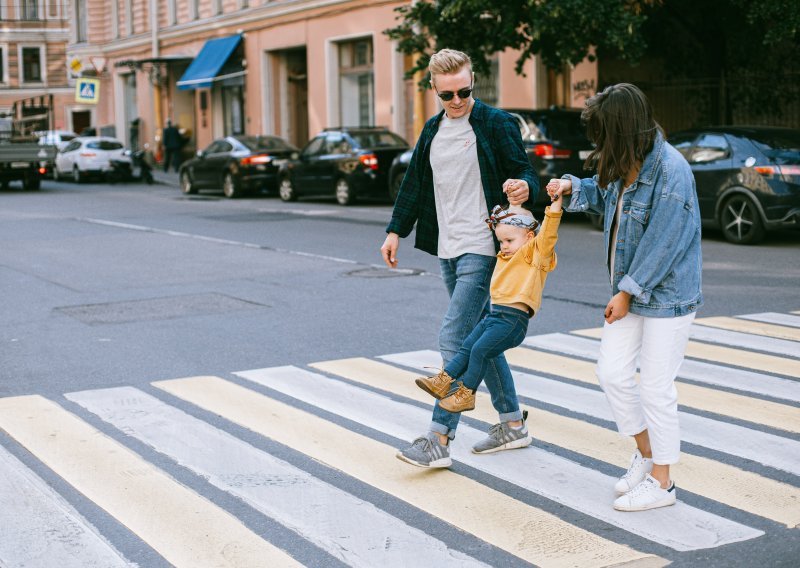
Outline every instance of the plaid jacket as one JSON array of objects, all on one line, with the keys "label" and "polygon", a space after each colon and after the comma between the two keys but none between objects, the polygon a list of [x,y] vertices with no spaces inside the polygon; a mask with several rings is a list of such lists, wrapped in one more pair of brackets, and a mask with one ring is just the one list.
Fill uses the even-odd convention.
[{"label": "plaid jacket", "polygon": [[[532,204],[536,197],[539,187],[538,177],[531,166],[522,143],[519,126],[510,114],[487,105],[476,99],[470,115],[469,121],[476,136],[478,160],[484,194],[487,206],[487,217],[493,205],[509,203],[501,188],[506,179],[524,179],[528,184],[530,191],[528,205]],[[439,231],[436,211],[432,169],[430,163],[430,147],[444,112],[443,110],[427,121],[417,143],[394,206],[392,218],[386,229],[386,233],[393,232],[404,238],[409,235],[415,224],[417,224],[415,247],[437,256]],[[498,251],[499,246],[495,238],[495,246]]]}]

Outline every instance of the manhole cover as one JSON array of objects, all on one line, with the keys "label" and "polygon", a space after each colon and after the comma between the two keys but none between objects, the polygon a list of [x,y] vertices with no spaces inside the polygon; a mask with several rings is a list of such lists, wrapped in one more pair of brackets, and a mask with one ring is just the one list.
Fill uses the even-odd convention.
[{"label": "manhole cover", "polygon": [[423,274],[423,271],[418,269],[393,269],[377,267],[369,267],[351,271],[346,273],[346,276],[349,276],[365,278],[388,278],[412,276],[417,276]]},{"label": "manhole cover", "polygon": [[214,314],[253,309],[267,306],[216,293],[202,294],[108,303],[71,306],[55,308],[56,311],[67,315],[90,325],[136,322],[140,321],[172,319],[189,316]]}]

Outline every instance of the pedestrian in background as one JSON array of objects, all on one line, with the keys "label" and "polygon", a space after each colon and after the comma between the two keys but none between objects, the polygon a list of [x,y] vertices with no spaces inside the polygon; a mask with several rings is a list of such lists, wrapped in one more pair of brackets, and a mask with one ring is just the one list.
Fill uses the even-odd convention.
[{"label": "pedestrian in background", "polygon": [[173,165],[176,172],[179,170],[181,159],[181,153],[184,143],[184,139],[178,128],[173,125],[170,119],[168,119],[162,135],[162,143],[164,147],[164,172],[168,172],[170,165]]},{"label": "pedestrian in background", "polygon": [[[596,145],[585,166],[596,166],[597,176],[583,179],[570,175],[549,182],[546,189],[551,196],[567,195],[566,211],[587,211],[604,215],[604,234],[612,297],[605,310],[597,374],[621,434],[634,437],[637,447],[628,470],[614,486],[619,495],[613,508],[624,511],[640,511],[671,505],[676,501],[676,488],[670,477],[670,466],[679,461],[680,443],[676,387],[673,383],[683,360],[691,325],[703,300],[701,290],[701,229],[694,177],[684,157],[664,139],[664,134],[654,119],[649,101],[639,89],[629,83],[611,86],[589,99],[582,114],[589,139]],[[641,380],[635,381],[638,358]]]},{"label": "pedestrian in background", "polygon": [[[450,298],[439,334],[440,349],[444,363],[448,363],[477,324],[488,311],[490,278],[495,265],[498,244],[484,222],[492,203],[520,205],[538,192],[538,180],[527,158],[518,125],[509,114],[484,104],[472,97],[474,78],[470,57],[459,51],[444,48],[431,57],[429,67],[432,85],[444,109],[427,121],[417,143],[398,195],[381,253],[388,267],[396,268],[399,239],[408,236],[416,223],[415,247],[439,257],[442,276]],[[480,453],[526,446],[531,442],[519,405],[512,376],[502,353],[490,362],[483,377],[501,422],[490,430],[490,436],[474,446],[473,451]],[[449,441],[454,438],[460,414],[444,411],[436,401],[428,433],[397,453],[397,458],[422,467],[448,467],[451,463]]]}]

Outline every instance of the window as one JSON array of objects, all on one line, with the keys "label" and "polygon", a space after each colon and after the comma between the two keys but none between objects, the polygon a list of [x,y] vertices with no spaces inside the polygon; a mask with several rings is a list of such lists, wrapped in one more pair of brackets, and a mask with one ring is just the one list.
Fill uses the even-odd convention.
[{"label": "window", "polygon": [[697,135],[693,134],[686,134],[671,137],[669,140],[670,144],[674,147],[688,160],[691,152],[692,144]]},{"label": "window", "polygon": [[7,47],[4,45],[0,45],[0,83],[8,83],[7,68]]},{"label": "window", "polygon": [[24,83],[39,83],[43,82],[43,75],[42,62],[43,60],[41,47],[21,47],[21,57],[22,63],[21,68],[22,74],[21,81]]},{"label": "window", "polygon": [[39,0],[20,0],[20,11],[21,19],[26,20],[37,20],[40,18],[39,11]]},{"label": "window", "polygon": [[712,162],[729,156],[729,145],[724,135],[716,134],[703,134],[697,142],[694,150],[691,155],[690,163],[705,163]]},{"label": "window", "polygon": [[499,98],[498,89],[499,65],[498,56],[494,55],[489,62],[489,69],[488,73],[475,73],[474,96],[481,99],[482,102],[492,106],[497,106]]},{"label": "window", "polygon": [[325,136],[319,136],[311,141],[305,148],[302,153],[304,157],[309,158],[314,156],[323,154],[325,150]]},{"label": "window", "polygon": [[371,126],[374,122],[374,83],[372,39],[363,39],[354,41],[339,43],[340,97],[340,115],[342,125],[351,126]]},{"label": "window", "polygon": [[74,0],[74,12],[76,36],[76,43],[82,43],[87,41],[87,19],[86,0]]}]

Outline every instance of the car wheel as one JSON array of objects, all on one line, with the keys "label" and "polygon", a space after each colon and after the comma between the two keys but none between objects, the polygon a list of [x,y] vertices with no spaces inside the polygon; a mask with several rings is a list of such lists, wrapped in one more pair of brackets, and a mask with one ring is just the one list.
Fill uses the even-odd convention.
[{"label": "car wheel", "polygon": [[180,176],[180,186],[182,193],[188,195],[197,193],[197,190],[193,183],[190,175],[188,170],[184,170]]},{"label": "car wheel", "polygon": [[402,182],[404,176],[404,172],[400,172],[393,177],[390,183],[389,190],[389,195],[392,202],[395,202],[399,193]]},{"label": "car wheel", "polygon": [[279,196],[281,200],[286,202],[295,201],[297,198],[297,193],[290,178],[288,176],[282,178],[280,182],[279,189]]},{"label": "car wheel", "polygon": [[725,239],[734,244],[754,244],[762,240],[765,234],[765,229],[758,210],[752,199],[743,194],[737,194],[726,199],[722,206],[720,214],[721,227]]},{"label": "car wheel", "polygon": [[335,189],[336,199],[339,204],[344,206],[353,204],[355,201],[355,196],[351,184],[344,178],[339,178],[336,183]]},{"label": "car wheel", "polygon": [[79,166],[74,166],[73,169],[72,173],[73,181],[78,184],[82,183],[84,181],[84,177],[81,173],[78,167]]},{"label": "car wheel", "polygon": [[39,190],[41,182],[39,175],[32,174],[31,175],[27,175],[23,178],[22,185],[23,190],[28,191],[32,191]]},{"label": "car wheel", "polygon": [[229,172],[224,175],[223,181],[223,193],[226,197],[231,199],[241,197],[242,192],[236,182],[232,173]]},{"label": "car wheel", "polygon": [[592,227],[598,230],[603,231],[604,227],[604,216],[590,213],[586,213]]}]

